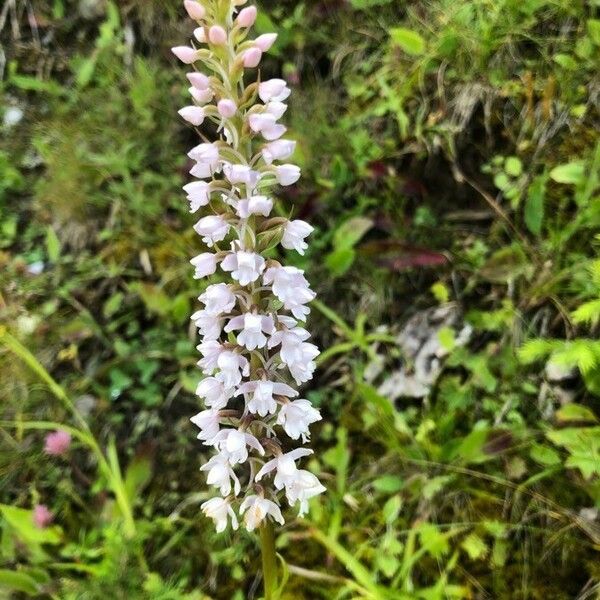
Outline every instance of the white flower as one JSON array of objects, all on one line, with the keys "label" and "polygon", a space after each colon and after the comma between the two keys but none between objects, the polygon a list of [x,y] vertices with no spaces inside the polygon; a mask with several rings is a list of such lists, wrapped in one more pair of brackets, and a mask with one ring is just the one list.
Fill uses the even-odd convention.
[{"label": "white flower", "polygon": [[220,355],[225,351],[223,347],[219,342],[212,340],[207,340],[197,346],[198,351],[202,354],[203,358],[197,363],[207,375],[211,373],[217,368],[217,362]]},{"label": "white flower", "polygon": [[[305,360],[288,364],[288,367],[292,376],[298,385],[312,379],[317,364],[312,360],[305,359]],[[311,344],[303,344],[303,348],[305,348],[309,351],[305,353],[316,357],[319,353],[318,349]]]},{"label": "white flower", "polygon": [[195,394],[204,399],[206,405],[213,409],[219,410],[226,407],[230,398],[232,398],[234,393],[234,388],[226,388],[222,382],[214,377],[206,377],[198,383]]},{"label": "white flower", "polygon": [[191,319],[202,335],[207,340],[216,340],[220,337],[222,330],[223,319],[216,316],[212,313],[205,310],[198,310],[191,317]]},{"label": "white flower", "polygon": [[273,141],[265,145],[262,150],[262,156],[267,164],[271,164],[276,160],[280,160],[289,158],[294,153],[296,145],[296,141],[285,140],[282,139]]},{"label": "white flower", "polygon": [[242,381],[242,376],[249,376],[249,361],[243,356],[234,351],[224,350],[218,354],[216,361],[219,372],[216,376],[218,380],[222,381],[225,387],[229,388],[237,386]]},{"label": "white flower", "polygon": [[287,110],[288,106],[284,103],[279,101],[272,101],[264,106],[264,113],[272,115],[278,120],[284,115]]},{"label": "white flower", "polygon": [[205,90],[209,88],[210,84],[210,78],[204,74],[199,72],[191,72],[186,75],[190,83],[197,89],[201,90]]},{"label": "white flower", "polygon": [[234,495],[236,496],[240,493],[241,489],[240,483],[231,466],[225,454],[217,454],[201,467],[200,471],[208,471],[207,480],[207,484],[218,486],[222,496],[228,496],[231,492],[232,487],[231,482],[233,479]]},{"label": "white flower", "polygon": [[271,348],[281,344],[280,356],[284,363],[289,364],[301,361],[304,355],[302,349],[302,343],[311,336],[305,329],[298,327],[291,327],[293,328],[278,330],[269,338],[268,347]]},{"label": "white flower", "polygon": [[322,493],[325,489],[314,475],[307,471],[297,469],[295,461],[302,457],[312,454],[311,450],[299,448],[278,457],[266,463],[257,474],[255,480],[259,481],[267,474],[276,469],[276,474],[274,480],[274,485],[279,490],[285,487],[287,500],[292,505],[299,501],[300,503],[300,509],[299,516],[303,516],[308,508],[308,500],[312,497]]},{"label": "white flower", "polygon": [[209,204],[210,200],[210,184],[203,181],[198,181],[187,184],[183,187],[184,191],[188,194],[187,198],[190,203],[190,212],[193,213],[197,212],[200,208]]},{"label": "white flower", "polygon": [[257,280],[265,269],[265,260],[260,255],[250,252],[242,251],[238,251],[227,255],[221,264],[223,270],[232,273],[232,276],[240,285],[245,286]]},{"label": "white flower", "polygon": [[299,167],[295,165],[289,164],[286,164],[275,167],[275,172],[276,178],[279,184],[283,186],[288,186],[293,184],[297,182],[301,175],[301,171]]},{"label": "white flower", "polygon": [[178,111],[179,115],[185,120],[191,124],[195,126],[200,126],[203,122],[205,118],[205,112],[203,108],[198,106],[186,106]]},{"label": "white flower", "polygon": [[282,425],[284,429],[290,438],[296,440],[302,437],[302,442],[306,442],[310,439],[309,430],[309,425],[322,419],[318,410],[312,407],[312,404],[307,400],[303,399],[299,399],[283,404],[279,412],[277,420],[277,424]]},{"label": "white flower", "polygon": [[259,214],[265,217],[269,215],[273,207],[273,200],[265,196],[252,196],[251,198],[239,200],[235,206],[237,214],[242,218],[247,218],[253,214]]},{"label": "white flower", "polygon": [[251,381],[243,384],[237,390],[236,395],[245,394],[243,395],[252,394],[252,398],[247,403],[247,408],[250,413],[257,414],[262,417],[276,412],[277,408],[277,403],[273,397],[274,394],[279,396],[294,397],[299,393],[286,384],[268,381]]},{"label": "white flower", "polygon": [[308,283],[302,271],[295,267],[271,267],[265,271],[263,279],[265,285],[272,284],[272,290],[279,300],[284,303],[284,308],[291,311],[295,318],[302,320],[311,312],[305,304],[313,300],[316,295],[310,289]]},{"label": "white flower", "polygon": [[300,504],[298,517],[303,517],[308,511],[308,500],[317,495],[323,493],[326,489],[320,482],[316,476],[308,471],[304,470],[296,470],[294,474],[288,477],[285,486],[286,496],[290,505],[292,506],[299,502]]},{"label": "white flower", "polygon": [[249,313],[232,318],[225,327],[226,332],[242,329],[241,333],[238,334],[237,339],[238,343],[244,346],[251,351],[257,348],[263,348],[266,344],[268,340],[264,334],[270,334],[274,332],[274,322],[273,317],[250,313]]},{"label": "white flower", "polygon": [[190,262],[195,268],[194,278],[199,279],[215,273],[217,265],[217,259],[214,253],[203,253],[193,258]]},{"label": "white flower", "polygon": [[253,188],[256,186],[260,178],[260,174],[247,165],[243,165],[224,163],[223,168],[224,173],[228,180],[232,185],[241,184],[249,185]]},{"label": "white flower", "polygon": [[231,517],[232,527],[234,530],[238,530],[238,523],[237,518],[230,504],[228,499],[225,499],[216,497],[205,502],[200,506],[205,515],[215,521],[217,534],[223,531],[226,529],[228,522],[228,517]]},{"label": "white flower", "polygon": [[194,230],[202,237],[204,243],[211,247],[216,243],[223,240],[229,232],[230,226],[222,216],[218,215],[210,215],[200,219],[194,226]]},{"label": "white flower", "polygon": [[256,475],[255,480],[257,483],[265,476],[275,470],[275,484],[278,489],[282,489],[285,485],[286,480],[298,470],[294,462],[303,457],[314,454],[312,450],[304,448],[297,448],[289,452],[282,454],[271,460],[265,463]]},{"label": "white flower", "polygon": [[254,448],[262,457],[264,454],[264,449],[256,438],[252,434],[234,429],[222,429],[215,437],[211,439],[211,445],[216,445],[225,455],[230,464],[233,465],[246,462],[248,455],[248,446]]},{"label": "white flower", "polygon": [[269,500],[259,496],[251,495],[244,500],[240,507],[240,515],[244,515],[244,523],[247,530],[252,531],[259,527],[266,516],[270,514],[274,520],[283,525],[285,522],[281,513],[280,509],[277,504]]},{"label": "white flower", "polygon": [[191,150],[188,155],[191,159],[197,162],[190,171],[193,176],[202,179],[211,177],[221,169],[219,153],[218,147],[214,144],[206,143],[202,143]]},{"label": "white flower", "polygon": [[304,221],[300,220],[287,221],[288,222],[285,228],[283,238],[281,243],[284,248],[289,249],[295,249],[302,256],[309,245],[303,240],[314,231],[313,227]]},{"label": "white flower", "polygon": [[205,442],[209,442],[219,434],[219,429],[220,419],[218,410],[210,409],[201,412],[190,418],[190,421],[200,428],[200,432],[197,437]]},{"label": "white flower", "polygon": [[281,137],[287,130],[285,126],[276,123],[277,118],[274,115],[266,113],[256,113],[249,116],[248,120],[250,128],[256,133],[261,133],[266,140],[275,140]]},{"label": "white flower", "polygon": [[271,79],[259,84],[259,96],[264,103],[272,101],[284,101],[290,96],[291,90],[287,87],[287,83],[281,79]]},{"label": "white flower", "polygon": [[236,303],[236,298],[229,285],[225,283],[219,283],[207,287],[204,293],[199,296],[198,300],[205,305],[205,310],[213,315],[217,315],[230,312],[234,307]]},{"label": "white flower", "polygon": [[194,100],[200,105],[205,105],[213,99],[214,93],[210,88],[203,89],[199,89],[194,86],[187,89]]}]

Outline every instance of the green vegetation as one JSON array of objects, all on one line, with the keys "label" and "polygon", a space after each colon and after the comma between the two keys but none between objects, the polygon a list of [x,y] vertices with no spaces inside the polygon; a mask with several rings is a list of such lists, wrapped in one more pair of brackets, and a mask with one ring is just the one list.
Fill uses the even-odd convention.
[{"label": "green vegetation", "polygon": [[[275,540],[286,585],[280,599],[596,599],[600,592],[600,168],[599,114],[600,6],[597,0],[283,0],[264,0],[257,30],[281,34],[263,68],[266,76],[284,75],[295,88],[288,120],[298,141],[303,184],[278,198],[278,210],[310,221],[316,228],[308,255],[285,258],[305,269],[316,293],[310,327],[324,352],[307,394],[325,416],[314,428],[312,469],[328,488],[303,521],[290,518]],[[0,3],[0,359],[0,597],[75,600],[186,600],[259,598],[261,564],[256,537],[243,531],[218,536],[198,508],[209,495],[199,467],[203,450],[188,419],[198,410],[195,335],[188,322],[200,289],[188,261],[200,248],[181,188],[193,135],[176,116],[186,88],[169,47],[183,43],[189,33],[179,1],[137,0],[10,0]],[[69,454],[55,458],[43,454],[45,432],[59,427],[73,434]],[[33,526],[33,506],[49,506],[55,522],[44,530]],[[408,394],[407,381],[421,391]]]}]

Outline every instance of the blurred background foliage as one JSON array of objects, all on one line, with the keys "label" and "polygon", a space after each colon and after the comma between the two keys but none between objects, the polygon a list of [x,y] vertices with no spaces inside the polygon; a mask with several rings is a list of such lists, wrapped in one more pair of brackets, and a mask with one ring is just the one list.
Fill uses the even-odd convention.
[{"label": "blurred background foliage", "polygon": [[[295,87],[289,117],[304,174],[301,184],[279,198],[279,210],[311,221],[317,228],[308,255],[285,257],[305,269],[319,297],[309,324],[323,353],[316,378],[305,392],[325,416],[313,434],[314,468],[328,487],[305,520],[290,520],[276,541],[289,578],[282,599],[598,598],[600,587],[600,256],[600,144],[598,137],[600,26],[599,0],[264,0],[257,31],[279,31],[279,41],[262,68],[264,77],[282,75]],[[261,563],[255,537],[243,532],[218,536],[198,512],[207,492],[199,468],[203,451],[187,418],[197,412],[195,334],[188,321],[201,285],[192,279],[188,259],[199,251],[181,190],[194,135],[175,115],[185,96],[184,72],[168,50],[190,36],[190,26],[176,0],[3,0],[0,4],[0,401],[0,597],[73,600],[126,599],[186,600],[258,598]],[[74,428],[69,454],[57,459],[43,454],[44,434],[59,425]],[[51,508],[55,524],[42,530],[32,526],[32,507],[40,502]]]}]

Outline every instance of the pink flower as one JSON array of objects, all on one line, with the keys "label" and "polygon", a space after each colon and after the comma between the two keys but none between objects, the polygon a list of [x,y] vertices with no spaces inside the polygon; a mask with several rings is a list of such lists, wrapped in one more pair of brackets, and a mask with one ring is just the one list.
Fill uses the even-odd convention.
[{"label": "pink flower", "polygon": [[189,81],[196,89],[201,90],[205,90],[209,88],[210,83],[210,79],[205,74],[197,72],[187,73],[187,77]]},{"label": "pink flower", "polygon": [[71,435],[67,432],[59,429],[58,431],[48,434],[45,438],[44,452],[51,456],[60,456],[66,453],[69,449],[71,442]]},{"label": "pink flower", "polygon": [[33,512],[33,521],[36,527],[43,529],[49,526],[53,522],[54,517],[46,505],[39,504],[34,507]]}]

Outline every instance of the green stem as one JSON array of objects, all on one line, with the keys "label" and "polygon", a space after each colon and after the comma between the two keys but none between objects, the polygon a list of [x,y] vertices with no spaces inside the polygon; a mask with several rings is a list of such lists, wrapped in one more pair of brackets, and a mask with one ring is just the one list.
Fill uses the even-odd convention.
[{"label": "green stem", "polygon": [[274,600],[277,587],[277,569],[273,525],[266,521],[260,528],[262,558],[264,587],[264,600]]}]

